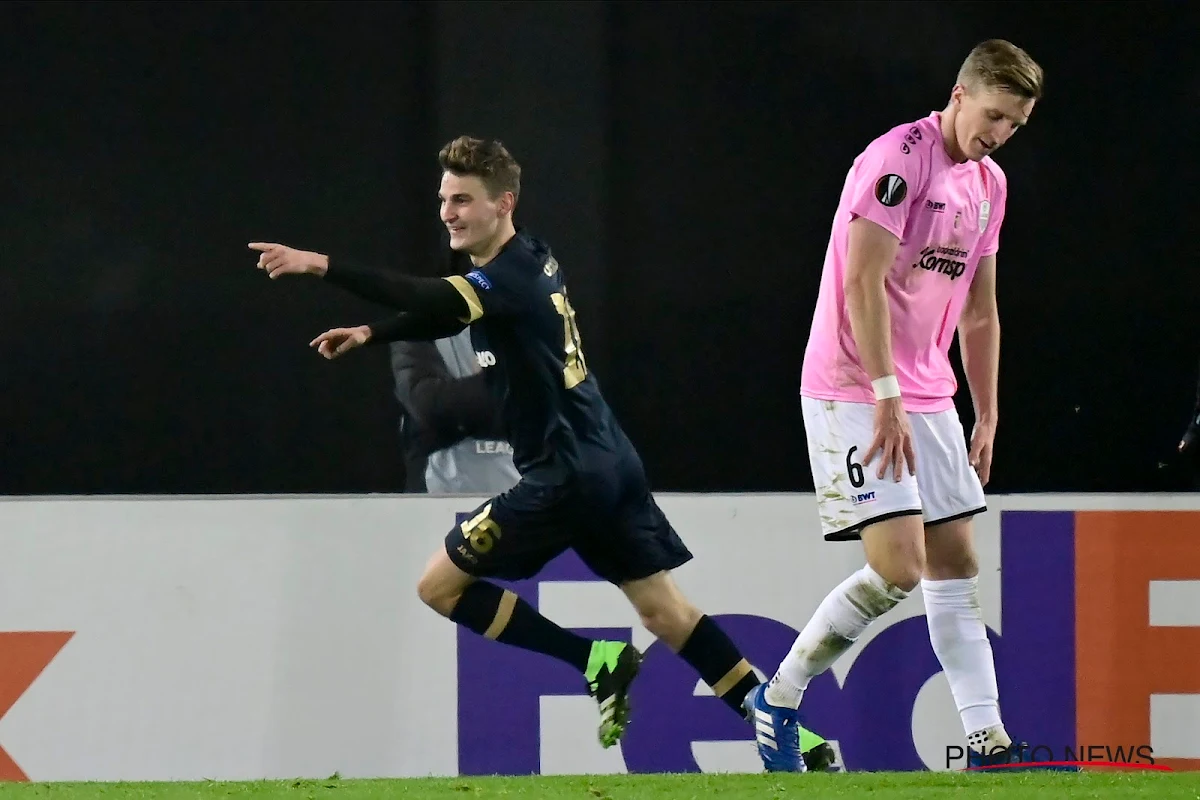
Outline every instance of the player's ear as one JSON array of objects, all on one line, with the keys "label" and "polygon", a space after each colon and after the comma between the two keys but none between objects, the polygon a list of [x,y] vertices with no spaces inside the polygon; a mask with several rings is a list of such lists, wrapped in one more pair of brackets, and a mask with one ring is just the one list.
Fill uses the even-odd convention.
[{"label": "player's ear", "polygon": [[515,207],[515,197],[512,191],[504,191],[499,197],[497,202],[498,210],[502,216],[511,216]]}]

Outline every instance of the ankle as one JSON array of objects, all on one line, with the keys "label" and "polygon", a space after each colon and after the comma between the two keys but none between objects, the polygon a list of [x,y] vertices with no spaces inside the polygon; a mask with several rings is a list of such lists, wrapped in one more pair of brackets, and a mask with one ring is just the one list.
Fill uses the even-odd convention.
[{"label": "ankle", "polygon": [[795,709],[799,707],[805,688],[798,686],[780,674],[776,674],[768,684],[764,691],[764,698],[768,704],[778,707]]}]

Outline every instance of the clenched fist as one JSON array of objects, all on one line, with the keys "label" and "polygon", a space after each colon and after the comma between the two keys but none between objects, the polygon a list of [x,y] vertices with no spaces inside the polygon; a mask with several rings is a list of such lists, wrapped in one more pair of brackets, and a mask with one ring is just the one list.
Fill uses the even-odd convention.
[{"label": "clenched fist", "polygon": [[310,347],[315,347],[320,355],[331,360],[340,356],[352,349],[364,345],[370,340],[372,333],[369,326],[364,325],[351,328],[338,328],[332,329],[320,335],[310,343]]},{"label": "clenched fist", "polygon": [[318,253],[300,250],[280,244],[274,243],[253,242],[248,245],[249,249],[260,252],[257,268],[266,272],[271,279],[290,274],[312,274],[323,277],[328,268],[328,256]]}]

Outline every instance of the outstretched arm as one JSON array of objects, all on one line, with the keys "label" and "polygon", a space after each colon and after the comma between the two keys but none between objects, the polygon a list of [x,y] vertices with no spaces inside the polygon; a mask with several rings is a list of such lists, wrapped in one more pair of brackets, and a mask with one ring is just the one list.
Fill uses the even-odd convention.
[{"label": "outstretched arm", "polygon": [[414,277],[390,270],[374,268],[310,251],[304,251],[281,244],[256,242],[248,245],[250,249],[260,252],[258,268],[263,270],[273,279],[290,274],[312,274],[368,300],[405,312],[413,312],[423,320],[449,325],[456,321],[470,319],[471,310],[462,294],[449,282],[443,278]]},{"label": "outstretched arm", "polygon": [[334,328],[316,337],[310,344],[326,359],[334,359],[355,348],[366,345],[397,341],[433,341],[459,333],[467,325],[461,320],[441,320],[408,313],[403,313],[375,323],[348,328]]}]

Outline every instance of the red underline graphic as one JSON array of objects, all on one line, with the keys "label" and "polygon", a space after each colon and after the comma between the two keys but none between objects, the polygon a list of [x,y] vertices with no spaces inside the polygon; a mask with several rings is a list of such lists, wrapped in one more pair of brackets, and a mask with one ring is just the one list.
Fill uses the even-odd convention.
[{"label": "red underline graphic", "polygon": [[1144,770],[1173,772],[1172,767],[1161,764],[1150,764],[1103,761],[1028,761],[968,767],[962,771],[969,771],[1047,767],[1105,767],[1135,770]]}]

